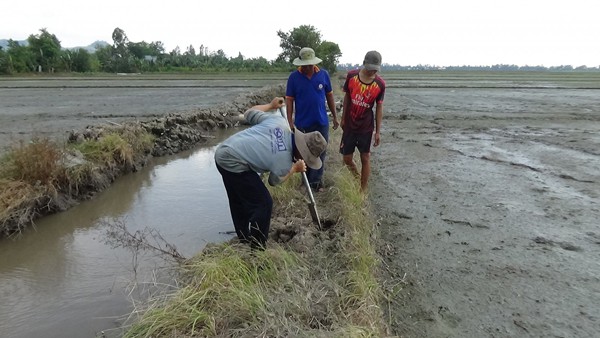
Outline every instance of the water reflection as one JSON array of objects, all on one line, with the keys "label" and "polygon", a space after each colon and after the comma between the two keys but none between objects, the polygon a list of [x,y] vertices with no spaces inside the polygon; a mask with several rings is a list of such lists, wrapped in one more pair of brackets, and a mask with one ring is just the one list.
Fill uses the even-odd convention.
[{"label": "water reflection", "polygon": [[[18,241],[0,240],[1,254],[0,259],[0,333],[1,337],[93,337],[99,332],[119,325],[121,320],[130,310],[130,285],[136,276],[138,281],[150,281],[157,262],[151,259],[144,260],[134,277],[131,253],[124,249],[113,248],[105,243],[106,220],[118,218],[126,223],[129,230],[133,231],[147,227],[156,228],[168,242],[175,245],[180,253],[188,257],[200,251],[208,242],[218,242],[232,238],[220,232],[232,230],[226,195],[213,161],[214,143],[200,149],[175,156],[158,159],[139,172],[120,178],[107,190],[99,194],[95,198],[65,212],[43,218],[37,222],[36,229],[29,231]],[[224,136],[218,135],[215,142],[233,131],[224,131]]]}]

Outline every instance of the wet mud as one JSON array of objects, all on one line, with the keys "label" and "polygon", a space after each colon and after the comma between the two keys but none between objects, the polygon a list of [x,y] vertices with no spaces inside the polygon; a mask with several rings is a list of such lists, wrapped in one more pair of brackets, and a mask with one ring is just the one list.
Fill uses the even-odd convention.
[{"label": "wet mud", "polygon": [[387,92],[381,144],[372,154],[374,174],[371,184],[371,199],[378,218],[383,266],[382,282],[388,298],[385,307],[393,333],[403,337],[596,337],[600,331],[600,191],[600,109],[597,90],[495,89],[472,89],[448,88],[432,89],[396,88]]}]

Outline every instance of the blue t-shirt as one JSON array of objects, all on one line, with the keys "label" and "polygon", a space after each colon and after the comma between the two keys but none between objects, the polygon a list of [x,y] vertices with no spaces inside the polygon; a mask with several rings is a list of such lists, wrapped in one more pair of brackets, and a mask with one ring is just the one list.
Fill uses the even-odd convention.
[{"label": "blue t-shirt", "polygon": [[325,126],[329,125],[326,107],[326,94],[332,91],[331,81],[327,70],[317,68],[310,79],[298,70],[291,73],[288,78],[286,90],[286,96],[294,98],[294,123],[296,127],[303,128],[308,128],[316,125]]},{"label": "blue t-shirt", "polygon": [[215,162],[224,169],[231,172],[239,173],[251,170],[261,174],[265,172],[270,172],[268,184],[273,185],[280,183],[280,178],[286,175],[292,167],[292,155],[293,151],[292,140],[292,134],[287,121],[280,113],[264,112],[250,109],[244,113],[246,119],[252,126],[231,136],[221,143],[215,151]]}]

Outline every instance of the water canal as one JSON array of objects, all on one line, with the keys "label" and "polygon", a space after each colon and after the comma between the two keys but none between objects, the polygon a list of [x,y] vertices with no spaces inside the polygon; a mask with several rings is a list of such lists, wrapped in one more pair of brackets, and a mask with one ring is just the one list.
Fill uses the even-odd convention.
[{"label": "water canal", "polygon": [[176,246],[179,253],[189,257],[202,250],[207,243],[224,241],[233,237],[225,232],[232,230],[226,195],[220,176],[215,167],[213,157],[215,145],[234,130],[219,131],[210,143],[197,149],[169,157],[155,159],[141,171],[119,178],[109,189],[65,212],[49,216],[36,221],[36,227],[26,232],[22,238],[15,241],[3,240],[0,262],[0,337],[89,337],[118,335],[118,328],[133,309],[132,300],[141,300],[148,295],[148,286],[155,282],[166,261],[157,258],[155,253],[135,254],[128,250],[110,245],[106,241],[109,222],[123,222],[131,232],[148,227],[158,231],[167,242]]}]

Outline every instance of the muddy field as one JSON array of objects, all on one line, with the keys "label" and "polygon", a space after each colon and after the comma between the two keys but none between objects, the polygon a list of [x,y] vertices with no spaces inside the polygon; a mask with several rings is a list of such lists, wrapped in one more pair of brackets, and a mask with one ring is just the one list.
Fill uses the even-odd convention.
[{"label": "muddy field", "polygon": [[231,101],[239,95],[258,90],[265,86],[283,82],[286,74],[263,75],[259,78],[244,78],[240,76],[232,78],[226,74],[221,76],[217,75],[164,75],[160,76],[146,75],[111,76],[88,78],[72,77],[50,78],[0,78],[0,146],[35,137],[65,140],[71,130],[81,130],[90,125],[113,125],[124,121],[139,120],[146,120],[172,113],[187,112],[211,107]]},{"label": "muddy field", "polygon": [[379,218],[382,244],[380,249],[385,266],[385,288],[390,295],[388,313],[394,333],[406,337],[598,337],[600,329],[600,92],[596,89],[551,88],[504,88],[504,81],[495,88],[398,88],[388,92],[383,127],[382,144],[373,154],[375,175],[372,187],[372,200]]},{"label": "muddy field", "polygon": [[[600,76],[573,77],[569,76],[441,74],[396,75],[383,73],[389,87],[386,96],[381,146],[373,151],[373,173],[370,196],[380,230],[380,252],[383,258],[382,284],[388,295],[387,314],[393,334],[404,337],[596,337],[600,329],[600,161]],[[217,80],[143,80],[130,84],[111,80],[100,87],[96,82],[20,82],[13,80],[0,80],[0,146],[34,135],[63,137],[69,130],[100,123],[112,124],[129,119],[143,119],[171,112],[193,109],[232,99],[240,93],[281,81],[277,77],[258,81],[226,81],[215,86]]]}]

